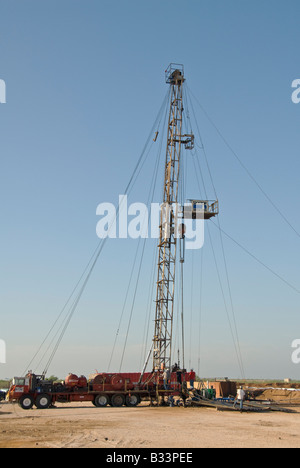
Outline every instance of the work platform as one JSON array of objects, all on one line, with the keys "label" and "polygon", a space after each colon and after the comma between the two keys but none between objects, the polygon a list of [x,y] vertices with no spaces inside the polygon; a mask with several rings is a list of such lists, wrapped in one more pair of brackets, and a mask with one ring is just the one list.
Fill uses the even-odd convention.
[{"label": "work platform", "polygon": [[219,213],[219,205],[218,201],[202,200],[189,200],[184,206],[184,212],[183,217],[186,219],[203,219],[207,220],[218,215]]}]

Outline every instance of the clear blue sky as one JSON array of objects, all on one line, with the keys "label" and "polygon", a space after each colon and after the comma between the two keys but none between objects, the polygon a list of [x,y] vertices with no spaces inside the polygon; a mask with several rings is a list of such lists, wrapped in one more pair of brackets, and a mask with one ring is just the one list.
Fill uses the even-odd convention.
[{"label": "clear blue sky", "polygon": [[[0,79],[6,80],[7,104],[0,104],[1,210],[0,278],[1,304],[0,338],[7,344],[7,364],[0,364],[0,378],[10,377],[23,371],[63,306],[96,246],[96,206],[102,202],[115,202],[126,186],[166,92],[164,71],[170,62],[184,63],[188,85],[222,134],[269,196],[299,232],[300,106],[291,103],[292,81],[300,77],[299,60],[299,1],[293,0],[271,2],[267,0],[197,0],[181,1],[93,0],[1,0],[0,33]],[[300,337],[299,295],[257,263],[228,239],[223,238],[246,377],[299,378],[300,367],[291,362],[291,342]],[[199,107],[193,103],[220,203],[220,221],[223,229],[289,282],[299,288],[300,240],[272,207],[243,170]],[[106,369],[124,301],[136,242],[122,240],[108,242],[49,372],[63,377],[68,372],[88,374]],[[203,253],[204,274],[201,323],[199,317],[200,252],[187,258],[186,319],[187,363],[198,369],[198,331],[201,324],[201,371],[203,376],[240,376],[209,243],[207,237]],[[133,315],[123,370],[139,370],[153,253],[148,254]],[[129,301],[112,369],[117,370],[130,311]],[[210,225],[226,294],[228,299],[218,231]],[[143,201],[147,196],[144,190],[148,174],[143,173],[135,188],[132,201]],[[193,182],[187,188],[188,198],[198,198],[197,187]],[[214,195],[208,180],[207,185],[212,199]]]}]

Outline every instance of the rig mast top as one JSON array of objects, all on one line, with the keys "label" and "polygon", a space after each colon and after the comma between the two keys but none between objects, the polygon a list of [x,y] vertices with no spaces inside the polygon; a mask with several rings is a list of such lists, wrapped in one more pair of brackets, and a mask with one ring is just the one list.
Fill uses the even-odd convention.
[{"label": "rig mast top", "polygon": [[165,75],[166,83],[169,84],[176,85],[180,85],[185,81],[184,76],[184,69],[183,65],[171,63],[167,69],[166,68]]}]

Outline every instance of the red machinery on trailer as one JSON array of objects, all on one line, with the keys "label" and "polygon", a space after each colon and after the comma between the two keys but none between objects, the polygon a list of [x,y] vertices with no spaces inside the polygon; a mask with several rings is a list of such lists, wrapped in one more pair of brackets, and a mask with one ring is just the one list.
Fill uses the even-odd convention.
[{"label": "red machinery on trailer", "polygon": [[104,407],[108,405],[119,407],[125,405],[129,407],[134,407],[138,405],[142,399],[157,399],[158,396],[163,397],[171,395],[185,396],[185,391],[187,383],[193,378],[191,373],[179,372],[170,373],[170,381],[166,383],[161,373],[146,373],[142,375],[139,373],[100,373],[92,375],[88,380],[83,376],[78,377],[76,374],[69,374],[64,382],[53,382],[45,380],[43,376],[36,375],[31,373],[27,374],[25,378],[14,378],[11,386],[7,395],[7,400],[13,402],[18,402],[21,407],[25,410],[31,409],[34,405],[40,409],[46,409],[53,405],[57,402],[62,403],[84,401],[92,402],[97,407]]}]

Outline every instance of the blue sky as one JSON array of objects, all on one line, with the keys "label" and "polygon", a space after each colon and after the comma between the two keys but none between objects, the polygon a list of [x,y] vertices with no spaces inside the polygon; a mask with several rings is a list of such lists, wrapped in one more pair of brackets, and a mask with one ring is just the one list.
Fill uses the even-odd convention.
[{"label": "blue sky", "polygon": [[[299,232],[298,202],[299,198],[299,140],[300,106],[292,103],[292,81],[300,77],[298,54],[299,34],[299,1],[193,0],[183,3],[178,1],[90,0],[1,1],[0,34],[0,77],[7,85],[7,104],[0,104],[1,210],[2,225],[0,254],[1,314],[0,339],[5,340],[7,348],[7,364],[0,364],[0,377],[10,377],[23,371],[54,321],[80,276],[98,242],[96,235],[96,207],[101,202],[115,202],[126,186],[166,93],[164,71],[170,62],[183,63],[189,89],[201,104],[226,140],[275,204]],[[299,337],[299,295],[224,237],[224,243],[234,308],[246,377],[272,378],[299,377],[299,367],[291,362],[291,342]],[[268,202],[239,164],[195,100],[194,107],[220,203],[220,222],[223,229],[282,277],[299,288],[299,239]],[[108,242],[49,371],[63,378],[68,371],[85,374],[106,369],[119,321],[137,242],[128,240],[115,240]],[[203,376],[240,376],[207,232],[203,254],[203,290],[201,320],[198,303],[199,299],[201,252],[186,256],[186,361],[197,369],[199,346],[201,350],[201,372]],[[150,278],[155,248],[153,242],[146,254],[124,362],[124,370],[139,370]],[[132,192],[132,201],[143,201],[147,196],[147,185],[151,168],[151,159]],[[219,264],[226,297],[229,302],[218,230],[209,225]],[[125,313],[112,370],[117,370],[131,306]],[[187,198],[199,196],[190,158],[187,163],[191,177],[187,187]],[[206,171],[207,190],[213,199],[214,193]]]}]

